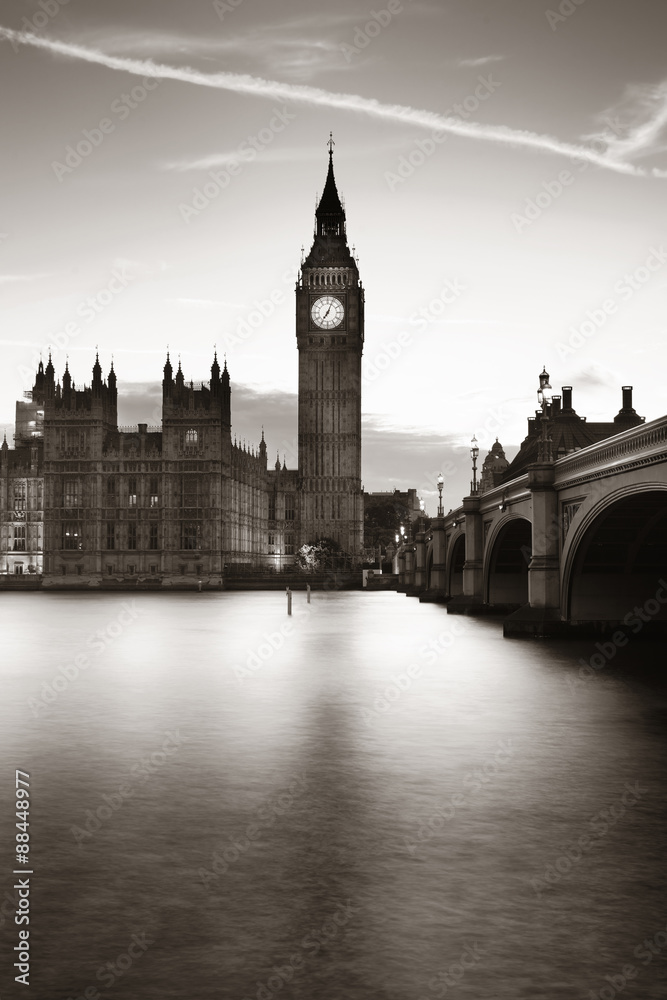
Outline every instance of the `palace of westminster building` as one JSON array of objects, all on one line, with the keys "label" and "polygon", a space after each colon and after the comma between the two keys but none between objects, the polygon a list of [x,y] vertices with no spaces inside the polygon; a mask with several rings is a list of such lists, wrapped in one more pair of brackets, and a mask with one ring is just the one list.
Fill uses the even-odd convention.
[{"label": "palace of westminster building", "polygon": [[32,389],[16,407],[15,448],[4,442],[0,450],[0,574],[38,574],[46,585],[96,585],[134,580],[167,585],[199,580],[217,586],[232,568],[278,569],[291,564],[300,545],[331,537],[356,564],[361,560],[363,547],[363,500],[361,482],[361,361],[364,338],[364,294],[356,261],[347,244],[345,212],[336,188],[330,144],[328,176],[317,210],[314,241],[296,283],[296,333],[298,353],[298,470],[268,466],[266,442],[251,450],[232,442],[230,376],[214,356],[209,380],[198,386],[186,381],[180,365],[175,375],[168,354],[162,380],[162,425],[158,431],[140,423],[136,430],[119,430],[117,416],[117,383],[113,365],[105,380],[97,357],[89,386],[75,387],[67,364],[59,382],[50,357],[46,366],[40,361]]}]

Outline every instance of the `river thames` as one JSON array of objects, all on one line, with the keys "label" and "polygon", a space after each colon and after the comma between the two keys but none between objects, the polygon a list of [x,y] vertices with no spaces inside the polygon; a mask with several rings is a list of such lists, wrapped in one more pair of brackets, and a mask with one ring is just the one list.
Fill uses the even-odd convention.
[{"label": "river thames", "polygon": [[[84,1000],[245,1000],[417,1000],[448,996],[473,1000],[560,1000],[591,997],[667,997],[667,700],[664,647],[635,639],[595,670],[585,667],[598,650],[594,641],[503,640],[500,621],[447,616],[445,609],[391,593],[320,593],[294,595],[294,615],[288,619],[283,592],[183,594],[5,594],[2,598],[2,892],[2,999]],[[28,773],[30,814],[29,990],[14,981],[12,950],[18,944],[14,802],[15,768]]]}]

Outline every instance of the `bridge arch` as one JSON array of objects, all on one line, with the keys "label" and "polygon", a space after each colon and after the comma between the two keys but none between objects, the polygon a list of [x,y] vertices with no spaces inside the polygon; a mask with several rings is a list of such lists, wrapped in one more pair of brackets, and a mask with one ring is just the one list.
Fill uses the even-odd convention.
[{"label": "bridge arch", "polygon": [[661,588],[660,579],[667,579],[667,484],[654,482],[628,485],[610,493],[594,504],[573,522],[563,550],[562,603],[564,615],[568,621],[608,621],[621,622],[638,606],[651,602],[649,617],[667,621],[667,606],[655,601],[655,595]]},{"label": "bridge arch", "polygon": [[521,606],[528,603],[528,568],[532,552],[532,525],[529,518],[514,514],[509,514],[493,525],[487,543],[484,570],[484,601],[490,605],[514,605]]},{"label": "bridge arch", "polygon": [[465,561],[465,532],[462,529],[454,534],[450,541],[447,563],[447,592],[450,597],[455,597],[463,594],[463,568]]}]

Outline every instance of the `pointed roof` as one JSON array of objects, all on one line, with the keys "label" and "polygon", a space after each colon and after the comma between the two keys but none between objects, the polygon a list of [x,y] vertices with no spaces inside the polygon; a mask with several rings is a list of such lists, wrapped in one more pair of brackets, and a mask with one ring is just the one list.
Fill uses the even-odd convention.
[{"label": "pointed roof", "polygon": [[338,193],[334,175],[333,160],[333,139],[330,137],[329,146],[329,163],[327,176],[324,189],[316,212],[316,217],[318,220],[323,216],[336,215],[340,215],[344,218],[345,212]]}]

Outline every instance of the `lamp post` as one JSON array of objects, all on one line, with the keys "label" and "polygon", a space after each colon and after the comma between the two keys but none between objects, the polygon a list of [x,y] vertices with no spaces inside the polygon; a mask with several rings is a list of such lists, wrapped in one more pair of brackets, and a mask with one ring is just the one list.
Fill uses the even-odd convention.
[{"label": "lamp post", "polygon": [[546,370],[545,366],[539,377],[539,387],[537,391],[538,404],[541,412],[541,433],[538,445],[538,461],[543,462],[548,462],[552,461],[552,440],[550,431],[551,387],[549,380],[550,377]]},{"label": "lamp post", "polygon": [[479,454],[479,448],[476,436],[473,436],[471,443],[470,453],[472,460],[472,464],[473,478],[471,482],[471,495],[476,495],[478,490],[477,483],[477,461]]},{"label": "lamp post", "polygon": [[444,516],[443,499],[443,495],[444,477],[440,471],[437,478],[437,483],[439,498],[437,516],[440,518]]}]

